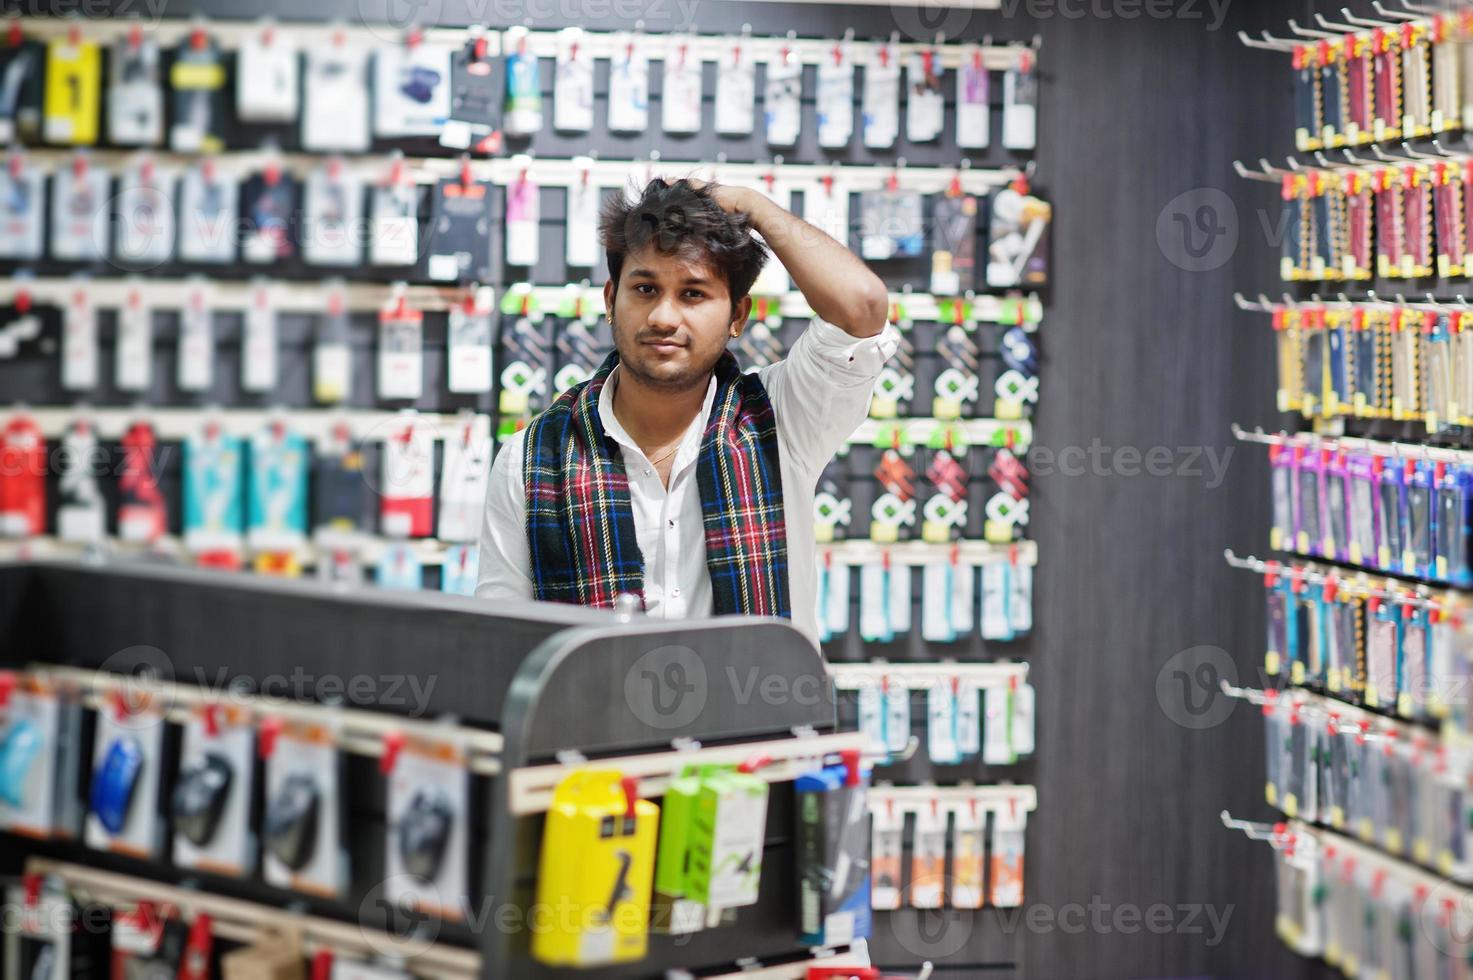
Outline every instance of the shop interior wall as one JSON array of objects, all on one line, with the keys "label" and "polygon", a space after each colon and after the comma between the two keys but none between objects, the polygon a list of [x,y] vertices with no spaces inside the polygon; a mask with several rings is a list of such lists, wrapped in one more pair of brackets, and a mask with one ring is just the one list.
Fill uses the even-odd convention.
[{"label": "shop interior wall", "polygon": [[[1035,478],[1031,533],[1040,545],[1031,679],[1037,691],[1038,751],[1030,772],[1040,798],[1028,832],[1025,914],[910,912],[881,917],[873,947],[877,962],[900,967],[927,956],[956,977],[996,964],[996,974],[1034,977],[1315,976],[1319,968],[1287,954],[1273,937],[1273,877],[1268,849],[1220,827],[1219,810],[1264,820],[1261,726],[1245,704],[1208,728],[1189,727],[1220,714],[1198,663],[1256,684],[1263,629],[1257,581],[1221,561],[1222,548],[1262,552],[1267,528],[1266,463],[1249,447],[1233,446],[1228,422],[1274,425],[1271,336],[1259,318],[1235,310],[1230,294],[1274,287],[1276,194],[1235,177],[1230,161],[1285,154],[1292,141],[1287,64],[1274,54],[1246,50],[1234,40],[1237,28],[1275,28],[1310,4],[1252,0],[1005,0],[999,11],[832,4],[643,0],[634,12],[652,33],[690,24],[703,33],[735,32],[748,22],[759,35],[835,36],[852,26],[857,36],[966,39],[1043,40],[1036,188],[1054,204],[1052,286],[1041,333],[1043,383],[1035,443],[1055,465]],[[420,23],[626,27],[631,0],[429,0],[418,7]],[[192,3],[173,0],[164,15],[300,19],[307,8],[277,0]],[[593,150],[608,158],[643,156],[662,136],[546,140],[536,151],[552,157]],[[397,0],[318,0],[309,7],[313,19],[403,19],[409,8]],[[720,141],[708,134],[665,156],[767,159],[762,141]],[[1145,475],[1138,458],[1156,446],[1169,448],[1173,476]],[[1172,932],[1156,935],[1142,925],[1152,905],[1170,906]],[[907,147],[911,164],[951,164],[952,154]],[[885,163],[893,156],[854,147],[846,161]],[[974,165],[997,165],[1010,159],[995,150]],[[1214,229],[1235,228],[1235,244]],[[790,158],[815,159],[812,147]]]}]

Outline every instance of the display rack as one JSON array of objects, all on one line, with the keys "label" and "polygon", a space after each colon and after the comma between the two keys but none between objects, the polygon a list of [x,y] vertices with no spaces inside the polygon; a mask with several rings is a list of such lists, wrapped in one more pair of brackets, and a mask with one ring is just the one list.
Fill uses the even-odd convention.
[{"label": "display rack", "polygon": [[[786,823],[792,812],[789,784],[802,760],[821,760],[836,748],[858,749],[859,735],[837,733],[833,697],[822,659],[802,635],[785,623],[745,618],[686,624],[568,606],[495,602],[231,577],[205,571],[40,561],[0,567],[0,624],[6,628],[5,667],[49,672],[59,683],[80,684],[102,698],[122,679],[99,677],[96,671],[124,675],[129,686],[160,684],[138,670],[167,673],[161,690],[181,708],[205,696],[187,690],[190,677],[206,676],[237,692],[236,699],[262,713],[323,711],[322,705],[254,701],[253,681],[298,669],[313,674],[407,676],[455,681],[433,685],[415,712],[363,705],[340,706],[351,751],[370,756],[382,751],[386,733],[449,720],[479,747],[477,772],[471,795],[481,832],[473,835],[470,902],[489,897],[526,907],[536,875],[543,803],[524,792],[578,766],[611,768],[647,776],[646,790],[658,791],[657,775],[690,758],[768,756],[774,785],[759,905],[742,909],[736,925],[706,931],[693,943],[655,935],[645,961],[599,970],[599,976],[634,977],[679,968],[716,972],[803,960],[792,903],[794,856]],[[224,918],[250,923],[256,906],[300,902],[311,918],[301,920],[309,937],[334,945],[340,928],[356,933],[387,925],[364,899],[383,872],[384,813],[368,804],[377,791],[366,785],[349,795],[354,834],[352,888],[340,901],[294,895],[255,881],[204,875],[204,889],[180,894],[175,885],[201,877],[168,864],[100,854],[69,841],[13,842],[6,850],[11,872],[41,856],[62,864],[35,864],[122,900],[148,893],[202,910],[220,894]],[[528,959],[525,934],[442,923],[428,965],[449,975],[540,977],[562,975]],[[706,671],[705,704],[693,719],[677,724],[641,708],[637,698],[615,695],[652,650],[682,649]],[[727,671],[813,685],[816,697],[742,698]],[[381,780],[377,766],[350,768],[349,780]],[[597,701],[598,710],[568,710]]]}]

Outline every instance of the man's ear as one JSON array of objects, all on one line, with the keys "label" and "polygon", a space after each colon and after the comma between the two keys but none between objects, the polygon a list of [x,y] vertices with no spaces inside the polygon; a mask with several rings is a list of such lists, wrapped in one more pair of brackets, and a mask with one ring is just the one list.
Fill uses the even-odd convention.
[{"label": "man's ear", "polygon": [[614,308],[614,303],[616,291],[614,280],[611,278],[604,283],[603,292],[606,314],[612,322]]},{"label": "man's ear", "polygon": [[730,326],[729,333],[732,339],[739,338],[744,330],[749,318],[752,305],[752,299],[750,294],[741,299],[738,303]]}]

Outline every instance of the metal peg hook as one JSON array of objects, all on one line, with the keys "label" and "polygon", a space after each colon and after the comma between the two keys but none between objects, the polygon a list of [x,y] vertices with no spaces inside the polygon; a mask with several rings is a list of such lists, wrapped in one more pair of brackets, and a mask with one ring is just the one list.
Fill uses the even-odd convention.
[{"label": "metal peg hook", "polygon": [[1241,831],[1251,839],[1260,840],[1274,840],[1276,836],[1274,825],[1243,820],[1233,818],[1228,810],[1224,809],[1220,813],[1220,818],[1224,827]]}]

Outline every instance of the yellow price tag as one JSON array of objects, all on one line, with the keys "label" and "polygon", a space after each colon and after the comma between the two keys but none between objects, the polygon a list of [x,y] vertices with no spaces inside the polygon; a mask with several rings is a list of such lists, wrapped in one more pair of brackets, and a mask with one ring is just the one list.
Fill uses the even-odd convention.
[{"label": "yellow price tag", "polygon": [[1280,671],[1281,658],[1279,653],[1275,651],[1270,651],[1265,654],[1265,672],[1271,676],[1277,676]]}]

